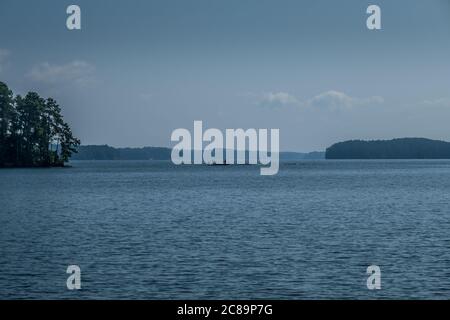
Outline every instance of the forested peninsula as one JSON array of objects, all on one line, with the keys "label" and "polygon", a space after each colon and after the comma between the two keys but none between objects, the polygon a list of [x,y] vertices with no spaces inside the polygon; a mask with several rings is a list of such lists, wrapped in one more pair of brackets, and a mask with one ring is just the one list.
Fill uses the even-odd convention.
[{"label": "forested peninsula", "polygon": [[60,107],[53,98],[44,99],[35,92],[29,92],[24,96],[14,95],[5,83],[0,82],[0,167],[46,167],[63,166],[70,158],[80,144],[80,140],[74,137],[68,124],[64,121]]},{"label": "forested peninsula", "polygon": [[325,159],[450,159],[450,142],[420,138],[401,138],[390,140],[376,140],[372,141],[354,140],[337,143],[326,149]]}]

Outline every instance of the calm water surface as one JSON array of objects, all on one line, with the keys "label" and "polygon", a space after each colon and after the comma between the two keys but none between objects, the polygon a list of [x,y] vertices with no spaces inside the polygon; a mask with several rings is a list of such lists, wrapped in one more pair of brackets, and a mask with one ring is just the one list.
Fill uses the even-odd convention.
[{"label": "calm water surface", "polygon": [[[174,299],[272,298],[294,299],[317,298],[419,298],[450,299],[450,161],[311,161],[283,163],[277,176],[260,176],[257,166],[174,166],[169,162],[100,161],[94,162],[72,162],[73,168],[37,169],[0,169],[0,299],[21,298],[99,298]],[[82,291],[66,290],[66,267],[72,264],[80,265],[82,274]],[[382,273],[382,290],[368,291],[366,285],[366,267],[373,264],[380,265]]]}]

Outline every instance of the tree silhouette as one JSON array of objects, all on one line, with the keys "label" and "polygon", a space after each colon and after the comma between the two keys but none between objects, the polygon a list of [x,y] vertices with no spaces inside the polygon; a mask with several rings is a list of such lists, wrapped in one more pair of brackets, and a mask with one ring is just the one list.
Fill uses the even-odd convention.
[{"label": "tree silhouette", "polygon": [[0,82],[0,167],[11,166],[63,166],[69,159],[71,154],[75,152],[80,143],[78,139],[74,137],[69,126],[64,120],[61,114],[61,109],[55,100],[50,98],[46,100],[34,92],[29,92],[23,97],[18,94],[15,98],[12,92],[5,83]]}]

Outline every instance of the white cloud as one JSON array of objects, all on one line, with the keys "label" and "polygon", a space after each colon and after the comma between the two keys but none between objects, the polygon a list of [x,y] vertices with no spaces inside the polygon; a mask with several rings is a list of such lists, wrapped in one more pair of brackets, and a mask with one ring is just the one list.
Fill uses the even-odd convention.
[{"label": "white cloud", "polygon": [[420,104],[422,105],[430,107],[450,107],[450,98],[439,98],[437,99],[425,100]]},{"label": "white cloud", "polygon": [[51,64],[47,62],[42,63],[33,67],[27,76],[30,79],[37,82],[51,84],[68,83],[81,85],[90,84],[93,80],[94,67],[85,61],[76,60],[62,65]]},{"label": "white cloud", "polygon": [[0,73],[3,69],[5,64],[8,57],[10,53],[8,50],[0,48]]},{"label": "white cloud", "polygon": [[145,93],[141,93],[139,96],[140,99],[145,102],[150,102],[152,99],[154,95],[152,93],[148,93],[149,92]]},{"label": "white cloud", "polygon": [[261,95],[257,95],[258,103],[259,105],[264,106],[278,107],[290,105],[302,107],[326,109],[349,109],[355,107],[370,105],[381,104],[385,101],[381,96],[375,96],[363,98],[352,97],[342,92],[331,90],[319,94],[307,100],[301,100],[291,94],[284,92],[274,92],[264,93]]},{"label": "white cloud", "polygon": [[384,102],[383,98],[379,96],[374,96],[366,98],[362,98],[352,97],[342,92],[336,91],[331,90],[320,94],[306,101],[306,105],[312,107],[316,108],[339,109],[343,108],[348,109],[354,107],[369,105],[374,104],[380,104]]},{"label": "white cloud", "polygon": [[259,97],[259,101],[258,104],[264,106],[274,107],[278,107],[288,105],[294,105],[299,103],[298,99],[294,96],[288,93],[284,92],[270,92],[268,93],[264,93]]}]

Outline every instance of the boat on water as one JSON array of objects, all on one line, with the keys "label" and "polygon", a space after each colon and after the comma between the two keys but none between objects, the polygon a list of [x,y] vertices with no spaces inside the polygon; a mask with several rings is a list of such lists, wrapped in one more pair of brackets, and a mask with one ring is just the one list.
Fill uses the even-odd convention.
[{"label": "boat on water", "polygon": [[226,163],[226,161],[225,159],[222,163],[218,163],[214,162],[211,164],[209,165],[216,166],[230,165]]}]

